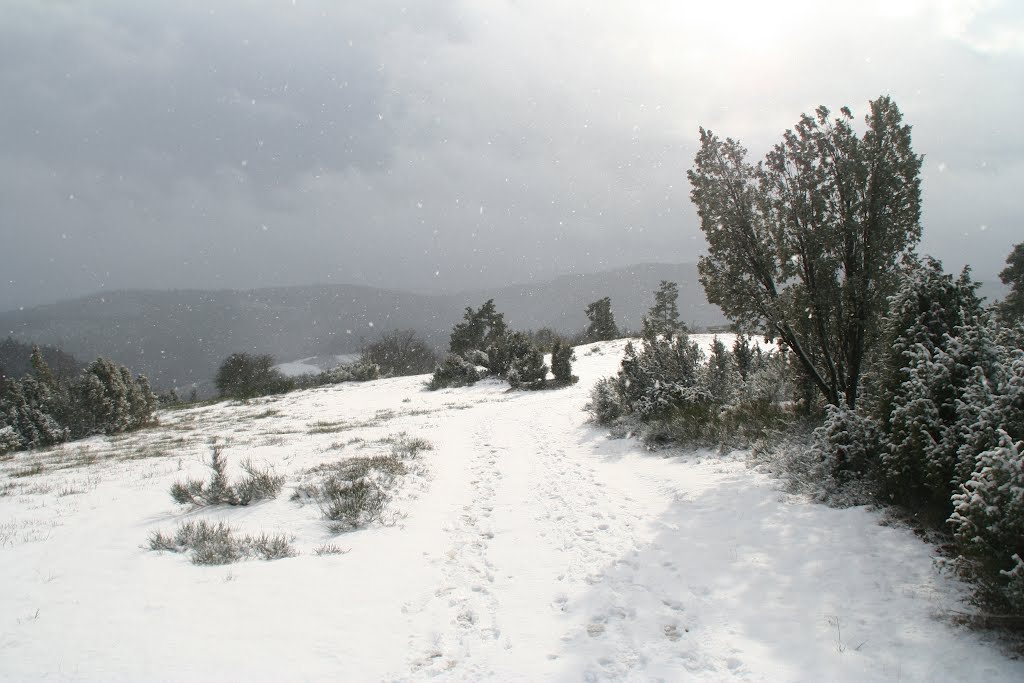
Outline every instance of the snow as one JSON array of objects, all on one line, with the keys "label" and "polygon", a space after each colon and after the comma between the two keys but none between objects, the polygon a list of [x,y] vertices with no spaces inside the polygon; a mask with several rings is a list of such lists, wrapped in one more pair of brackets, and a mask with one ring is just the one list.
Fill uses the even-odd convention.
[{"label": "snow", "polygon": [[287,377],[296,377],[309,374],[316,374],[322,371],[317,365],[310,363],[314,358],[312,357],[279,364],[274,367]]},{"label": "snow", "polygon": [[[649,452],[634,440],[610,440],[582,411],[593,382],[616,371],[623,341],[577,348],[579,385],[555,391],[509,392],[504,384],[489,380],[469,388],[425,392],[422,377],[339,385],[249,402],[163,412],[159,428],[119,438],[95,439],[0,462],[0,631],[0,680],[190,681],[195,680],[475,680],[1024,681],[1024,662],[1009,659],[979,635],[951,624],[949,614],[963,608],[964,588],[933,569],[934,550],[905,529],[879,525],[880,515],[863,508],[831,509],[781,492],[778,483],[747,467],[745,453]],[[430,441],[435,448],[420,455],[424,472],[405,477],[385,524],[338,536],[330,534],[316,507],[290,501],[290,489],[307,468],[342,457],[386,452],[377,440],[401,432]],[[300,556],[271,562],[253,560],[219,567],[192,566],[184,555],[148,551],[147,535],[192,518],[223,519],[243,531],[293,534]],[[191,510],[170,501],[169,486],[187,477],[203,477],[211,436],[224,443],[231,476],[246,456],[289,478],[278,499],[248,507]],[[315,556],[312,550],[327,542],[344,547],[345,555]]]},{"label": "snow", "polygon": [[278,364],[274,367],[287,377],[297,377],[309,374],[316,374],[340,365],[353,363],[360,358],[360,354],[351,353],[326,356],[315,356]]}]

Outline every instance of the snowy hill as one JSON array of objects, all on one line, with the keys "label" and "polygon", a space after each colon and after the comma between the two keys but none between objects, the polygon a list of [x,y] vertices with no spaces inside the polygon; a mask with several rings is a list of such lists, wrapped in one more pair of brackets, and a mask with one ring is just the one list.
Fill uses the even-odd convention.
[{"label": "snowy hill", "polygon": [[[609,440],[582,412],[593,381],[616,370],[623,342],[578,347],[577,386],[554,391],[510,392],[502,382],[486,381],[470,388],[425,392],[423,376],[339,385],[255,401],[160,413],[161,427],[117,438],[100,438],[0,461],[0,680],[190,681],[203,680],[501,680],[1024,681],[1024,662],[1007,659],[978,635],[950,625],[949,612],[961,609],[962,586],[935,573],[932,550],[906,529],[879,526],[879,515],[862,508],[834,510],[782,493],[775,482],[747,468],[744,454],[647,452],[633,439]],[[301,493],[312,472],[345,458],[383,457],[402,434],[430,443],[398,481],[381,521],[356,531],[336,535]],[[286,534],[299,555],[284,559],[196,567],[185,554],[149,550],[150,535],[198,519],[227,522],[242,533]],[[173,483],[206,476],[211,438],[224,445],[231,479],[245,458],[286,478],[278,498],[244,507],[193,508],[173,503],[168,492]]]}]

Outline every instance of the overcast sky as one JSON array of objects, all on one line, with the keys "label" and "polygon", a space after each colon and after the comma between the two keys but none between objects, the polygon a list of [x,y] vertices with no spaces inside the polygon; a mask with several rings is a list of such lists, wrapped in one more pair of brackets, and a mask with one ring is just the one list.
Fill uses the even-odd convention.
[{"label": "overcast sky", "polygon": [[656,1],[592,3],[566,0],[369,2],[293,0],[111,1],[3,0],[0,45],[0,311],[118,288],[248,287],[336,282],[437,291],[502,284],[652,261],[693,262],[704,248],[685,175],[697,147],[699,125],[742,140],[758,159],[805,110],[849,105],[860,122],[871,98],[890,93],[912,126],[915,151],[924,155],[924,251],[942,259],[949,270],[970,263],[981,278],[998,273],[1013,243],[1023,241],[1024,145],[1024,10],[1021,2],[863,0],[857,3]]}]

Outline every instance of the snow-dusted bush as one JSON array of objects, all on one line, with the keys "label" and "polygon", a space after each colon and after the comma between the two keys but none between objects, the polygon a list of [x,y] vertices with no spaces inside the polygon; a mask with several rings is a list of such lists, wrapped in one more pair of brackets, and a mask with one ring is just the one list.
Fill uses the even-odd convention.
[{"label": "snow-dusted bush", "polygon": [[594,388],[586,408],[599,424],[611,425],[617,421],[627,420],[637,423],[639,434],[649,442],[712,446],[724,445],[739,446],[750,445],[787,420],[787,410],[782,404],[789,384],[785,359],[779,354],[752,353],[744,355],[747,381],[740,374],[735,355],[718,339],[714,340],[708,359],[684,332],[669,336],[659,335],[626,345],[620,371],[616,377],[599,381]]},{"label": "snow-dusted bush", "polygon": [[[891,312],[884,322],[888,339],[874,386],[868,389],[873,394],[866,403],[880,422],[888,443],[880,458],[879,473],[886,497],[897,503],[948,508],[950,496],[961,482],[956,473],[971,469],[959,466],[963,437],[958,406],[976,368],[987,377],[994,377],[1000,365],[1000,351],[967,270],[957,279],[943,272],[940,262],[930,258],[911,274],[891,303]],[[970,460],[977,452],[966,455]]]},{"label": "snow-dusted bush", "polygon": [[813,431],[812,449],[822,463],[826,474],[835,480],[840,486],[869,477],[883,448],[882,436],[878,424],[873,418],[858,413],[844,406],[829,406],[823,424]]},{"label": "snow-dusted bush", "polygon": [[331,522],[330,527],[331,531],[337,533],[352,530],[381,519],[382,514],[389,499],[389,495],[378,483],[367,477],[363,477],[353,480],[345,480],[338,477],[330,477],[322,485],[318,493],[317,500],[324,518]]},{"label": "snow-dusted bush", "polygon": [[590,401],[586,405],[584,409],[590,412],[596,422],[601,425],[609,425],[622,416],[624,411],[619,392],[616,378],[606,377],[598,380],[594,385],[590,395]]},{"label": "snow-dusted bush", "polygon": [[543,381],[547,374],[548,369],[544,362],[543,354],[526,333],[511,331],[499,336],[486,350],[489,362],[487,367],[490,372],[508,380],[511,386],[516,387]]},{"label": "snow-dusted bush", "polygon": [[708,398],[698,386],[700,367],[703,360],[703,352],[684,334],[675,336],[643,340],[639,349],[631,342],[627,343],[617,381],[618,389],[624,412],[636,414],[641,420],[649,420],[666,414],[686,402]]},{"label": "snow-dusted bush", "polygon": [[1020,559],[1024,554],[1024,441],[1016,441],[1003,430],[999,428],[997,446],[978,455],[975,469],[970,479],[962,484],[959,492],[952,496],[954,511],[949,520],[962,553],[967,558],[976,562],[983,578],[994,578],[992,571],[985,571],[986,567],[997,569],[1005,581],[1003,588],[1004,595],[1018,613],[1024,611]]},{"label": "snow-dusted bush", "polygon": [[511,388],[518,388],[522,386],[535,386],[543,383],[548,372],[548,367],[544,362],[544,357],[541,351],[530,343],[529,347],[511,359],[510,365],[506,375],[507,380]]},{"label": "snow-dusted bush", "polygon": [[198,565],[217,565],[228,564],[252,557],[270,561],[294,556],[298,553],[284,534],[251,536],[247,535],[240,536],[229,526],[223,522],[213,523],[200,519],[181,523],[173,536],[169,536],[160,531],[152,532],[149,541],[150,550],[190,553],[191,563]]},{"label": "snow-dusted bush", "polygon": [[259,469],[250,460],[243,461],[241,466],[246,475],[234,485],[229,483],[226,472],[227,460],[222,454],[223,446],[213,444],[211,456],[208,466],[211,470],[211,477],[209,482],[191,479],[173,484],[170,490],[171,497],[176,503],[203,506],[223,504],[245,506],[263,499],[275,498],[280,493],[284,483],[284,477],[271,474],[268,469]]},{"label": "snow-dusted bush", "polygon": [[381,441],[390,444],[390,454],[370,457],[353,457],[317,466],[307,472],[313,479],[297,486],[292,499],[299,502],[312,501],[316,503],[332,531],[336,533],[352,530],[380,520],[395,488],[397,479],[409,473],[422,451],[432,450],[433,445],[423,439],[409,437],[402,432]]},{"label": "snow-dusted bush", "polygon": [[15,451],[21,448],[21,437],[14,427],[9,425],[0,426],[0,455]]},{"label": "snow-dusted bush", "polygon": [[448,354],[442,362],[435,369],[431,379],[427,384],[427,388],[432,391],[448,387],[457,387],[475,384],[480,378],[480,373],[474,364],[455,354]]}]

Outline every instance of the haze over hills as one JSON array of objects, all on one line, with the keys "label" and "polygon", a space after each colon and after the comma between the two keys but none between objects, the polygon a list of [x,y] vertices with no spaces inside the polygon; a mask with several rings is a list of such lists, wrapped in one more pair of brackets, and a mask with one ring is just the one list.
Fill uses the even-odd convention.
[{"label": "haze over hills", "polygon": [[585,307],[590,302],[609,295],[619,327],[636,329],[653,300],[653,293],[662,279],[678,282],[680,317],[697,328],[726,322],[719,309],[707,303],[693,264],[645,264],[600,273],[569,275],[546,281],[444,295],[421,295],[408,292],[343,285],[318,285],[248,290],[130,290],[109,292],[24,310],[0,313],[0,332],[21,341],[51,344],[87,362],[101,355],[147,375],[156,388],[208,386],[221,360],[234,351],[269,353],[282,362],[310,356],[353,352],[386,330],[413,329],[441,351],[446,347],[451,326],[460,319],[466,306],[476,307],[491,297],[514,329],[551,328],[568,335],[586,327]]}]

